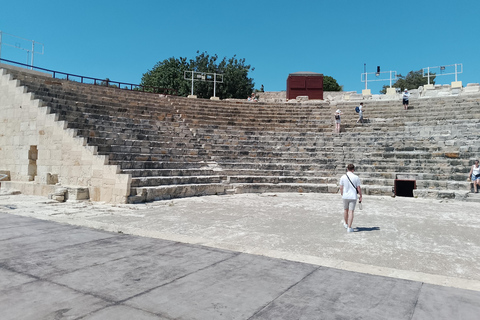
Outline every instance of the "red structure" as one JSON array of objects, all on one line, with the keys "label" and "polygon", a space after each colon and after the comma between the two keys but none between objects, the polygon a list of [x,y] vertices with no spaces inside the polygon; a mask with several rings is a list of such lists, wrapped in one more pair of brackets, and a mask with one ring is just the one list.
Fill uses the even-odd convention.
[{"label": "red structure", "polygon": [[287,92],[286,99],[294,99],[298,96],[308,96],[310,100],[317,99],[323,100],[323,74],[311,72],[298,72],[289,74],[287,81]]}]

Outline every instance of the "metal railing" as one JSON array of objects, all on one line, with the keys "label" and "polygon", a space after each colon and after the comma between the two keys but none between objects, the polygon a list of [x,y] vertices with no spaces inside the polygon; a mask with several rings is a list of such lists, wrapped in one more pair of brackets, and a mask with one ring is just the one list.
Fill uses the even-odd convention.
[{"label": "metal railing", "polygon": [[177,95],[177,90],[170,88],[165,88],[150,86],[145,86],[137,84],[128,83],[124,82],[114,81],[108,79],[102,79],[84,76],[62,72],[39,67],[33,66],[18,62],[6,59],[0,58],[0,62],[5,62],[30,68],[52,74],[52,77],[58,79],[65,79],[69,81],[76,81],[75,79],[79,80],[77,82],[116,88],[120,89],[143,92],[170,95]]},{"label": "metal railing", "polygon": [[0,174],[0,181],[8,177],[8,175],[4,174]]}]

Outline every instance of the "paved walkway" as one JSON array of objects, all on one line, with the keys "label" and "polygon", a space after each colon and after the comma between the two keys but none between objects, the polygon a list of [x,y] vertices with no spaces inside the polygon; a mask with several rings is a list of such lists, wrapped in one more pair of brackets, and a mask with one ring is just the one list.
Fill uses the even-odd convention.
[{"label": "paved walkway", "polygon": [[39,197],[0,195],[0,301],[1,319],[450,319],[477,319],[480,312],[480,275],[478,261],[480,254],[480,219],[475,210],[478,204],[406,198],[365,197],[364,209],[356,213],[354,233],[347,233],[340,223],[341,205],[338,195],[310,194],[249,194],[181,199],[147,204],[113,206],[104,204],[76,203],[55,203]]}]

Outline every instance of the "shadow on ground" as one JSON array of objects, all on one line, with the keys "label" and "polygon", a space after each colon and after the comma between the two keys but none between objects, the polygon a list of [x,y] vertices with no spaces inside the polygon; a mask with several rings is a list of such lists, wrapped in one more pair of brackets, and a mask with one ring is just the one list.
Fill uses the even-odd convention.
[{"label": "shadow on ground", "polygon": [[376,231],[380,231],[380,227],[357,227],[356,230],[358,232],[363,232]]}]

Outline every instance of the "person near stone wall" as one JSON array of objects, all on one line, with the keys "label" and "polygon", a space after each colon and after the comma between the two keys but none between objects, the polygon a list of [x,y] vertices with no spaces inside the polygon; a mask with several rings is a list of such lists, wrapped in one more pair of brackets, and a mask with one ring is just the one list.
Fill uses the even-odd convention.
[{"label": "person near stone wall", "polygon": [[362,203],[362,192],[360,184],[361,184],[360,180],[358,176],[354,174],[355,168],[354,164],[348,164],[346,174],[343,175],[340,180],[340,192],[342,196],[344,211],[344,218],[343,223],[348,232],[354,232],[354,228],[352,226],[357,199],[358,198],[359,202]]},{"label": "person near stone wall", "polygon": [[474,165],[473,164],[469,173],[468,178],[471,179],[472,182],[474,186],[474,192],[477,193],[478,193],[478,188],[476,187],[480,185],[480,170],[479,161],[477,160],[475,160]]},{"label": "person near stone wall", "polygon": [[334,115],[335,127],[335,133],[340,133],[341,129],[341,113],[340,109],[337,109]]}]

